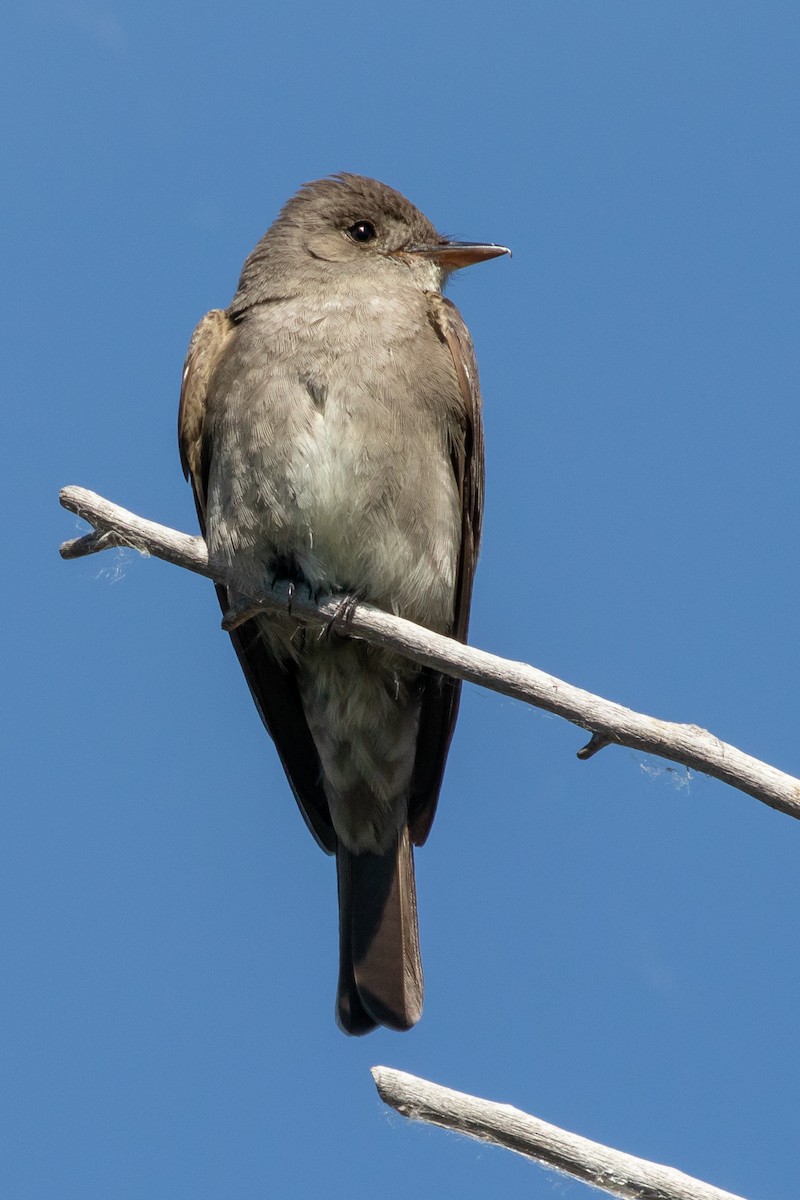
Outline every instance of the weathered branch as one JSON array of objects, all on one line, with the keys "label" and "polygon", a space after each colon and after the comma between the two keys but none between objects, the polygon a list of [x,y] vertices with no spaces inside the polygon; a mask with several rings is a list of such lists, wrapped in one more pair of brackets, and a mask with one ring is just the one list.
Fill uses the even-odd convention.
[{"label": "weathered branch", "polygon": [[[507,660],[444,637],[364,603],[343,605],[343,597],[323,597],[319,604],[296,592],[292,598],[292,614],[301,621],[332,623],[341,632],[398,651],[412,660],[551,712],[592,733],[592,739],[581,753],[585,759],[607,744],[619,744],[661,757],[714,777],[793,817],[800,818],[800,780],[756,759],[697,726],[664,721],[634,711],[576,687],[524,663]],[[209,561],[203,538],[192,537],[137,516],[84,489],[69,486],[60,492],[61,505],[88,521],[96,532],[64,544],[60,551],[64,558],[80,557],[111,546],[126,545],[235,587],[235,582]],[[288,593],[286,585],[253,599],[248,611],[286,612]]]},{"label": "weathered branch", "polygon": [[552,1125],[509,1105],[492,1102],[440,1086],[407,1073],[384,1067],[374,1067],[372,1073],[380,1096],[389,1105],[407,1118],[426,1122],[506,1148],[589,1184],[623,1200],[743,1200],[733,1194],[693,1178],[673,1168],[654,1163],[608,1147]]}]

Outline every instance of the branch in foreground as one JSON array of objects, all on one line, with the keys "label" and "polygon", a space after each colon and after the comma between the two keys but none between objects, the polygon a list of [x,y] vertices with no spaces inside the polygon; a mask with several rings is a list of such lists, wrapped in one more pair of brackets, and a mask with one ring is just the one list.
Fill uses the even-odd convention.
[{"label": "branch in foreground", "polygon": [[504,1147],[587,1183],[623,1200],[743,1200],[733,1194],[688,1176],[677,1170],[621,1152],[549,1124],[509,1105],[492,1102],[440,1086],[401,1071],[379,1066],[371,1070],[380,1096],[389,1105],[408,1118],[422,1121]]},{"label": "branch in foreground", "polygon": [[[672,761],[714,777],[793,817],[800,818],[800,780],[756,759],[697,726],[664,721],[634,711],[569,684],[524,663],[507,660],[449,639],[363,603],[343,605],[343,597],[327,597],[316,603],[295,592],[292,601],[292,615],[303,622],[333,624],[338,631],[396,651],[421,664],[525,702],[562,717],[594,735],[583,753],[586,758],[603,744],[619,744]],[[88,521],[96,532],[63,544],[60,552],[64,558],[80,557],[111,546],[126,545],[236,588],[223,569],[209,563],[204,540],[143,519],[82,488],[68,487],[60,492],[61,505]],[[252,598],[252,609],[274,614],[287,612],[288,588],[276,586],[273,592]]]}]

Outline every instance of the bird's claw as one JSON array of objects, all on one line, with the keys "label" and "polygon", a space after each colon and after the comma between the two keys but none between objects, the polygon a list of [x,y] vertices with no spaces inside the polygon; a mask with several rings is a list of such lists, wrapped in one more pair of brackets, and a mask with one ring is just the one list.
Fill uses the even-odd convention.
[{"label": "bird's claw", "polygon": [[352,595],[346,595],[337,605],[335,611],[327,622],[324,632],[329,637],[338,634],[349,637],[352,629],[353,618],[359,602],[359,597]]}]

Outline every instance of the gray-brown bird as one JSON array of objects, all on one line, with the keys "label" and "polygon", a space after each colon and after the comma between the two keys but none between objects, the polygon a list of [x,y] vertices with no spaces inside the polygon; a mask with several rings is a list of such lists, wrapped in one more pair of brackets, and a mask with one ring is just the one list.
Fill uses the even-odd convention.
[{"label": "gray-brown bird", "polygon": [[[183,375],[179,420],[181,458],[212,559],[233,571],[245,596],[283,579],[322,592],[350,594],[444,634],[465,639],[481,526],[484,475],[481,400],[472,340],[456,308],[440,294],[450,271],[509,252],[502,246],[449,241],[400,193],[372,179],[346,174],[308,184],[290,200],[245,262],[231,307],[206,314],[192,336]],[[433,819],[459,702],[460,683],[363,642],[298,631],[290,621],[258,616],[233,629],[232,640],[261,717],[274,741],[303,817],[323,850],[336,855],[340,914],[340,965],[336,1019],[347,1034],[362,1034],[379,1025],[405,1031],[420,1018],[423,995],[412,846],[424,843]],[[217,588],[224,611],[237,596]]]}]

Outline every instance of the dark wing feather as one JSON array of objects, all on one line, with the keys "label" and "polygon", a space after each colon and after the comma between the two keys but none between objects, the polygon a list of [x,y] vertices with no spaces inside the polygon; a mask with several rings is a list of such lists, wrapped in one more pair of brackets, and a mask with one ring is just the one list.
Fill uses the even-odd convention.
[{"label": "dark wing feather", "polygon": [[[260,716],[274,742],[304,819],[320,846],[331,854],[336,850],[336,840],[322,783],[318,755],[303,712],[295,674],[291,666],[285,667],[266,648],[256,622],[250,620],[231,632],[231,639]],[[191,339],[183,373],[178,426],[181,465],[192,486],[199,522],[204,536],[206,531],[205,507],[210,457],[213,449],[205,421],[207,392],[214,372],[235,333],[235,325],[223,310],[212,310],[199,323]],[[215,585],[221,608],[225,612],[229,607],[226,588]]]},{"label": "dark wing feather", "polygon": [[[463,438],[451,446],[451,459],[461,499],[461,539],[458,559],[452,636],[464,642],[467,635],[473,582],[479,547],[484,499],[484,451],[481,398],[476,358],[470,335],[456,307],[444,297],[431,295],[431,319],[438,336],[451,354],[463,404]],[[426,840],[434,817],[447,755],[457,716],[461,687],[461,681],[430,671],[424,678],[421,719],[409,809],[409,822],[412,839],[418,846]]]}]

